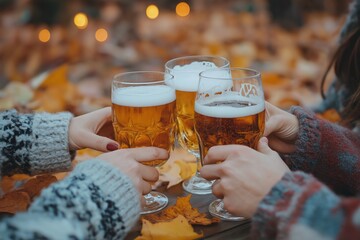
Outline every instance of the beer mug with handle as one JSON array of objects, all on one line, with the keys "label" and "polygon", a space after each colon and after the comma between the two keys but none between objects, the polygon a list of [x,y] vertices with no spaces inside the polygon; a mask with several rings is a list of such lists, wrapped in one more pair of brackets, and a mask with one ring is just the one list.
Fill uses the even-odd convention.
[{"label": "beer mug with handle", "polygon": [[[252,69],[234,68],[228,69],[218,69],[208,70],[200,73],[199,85],[195,102],[195,129],[199,143],[201,160],[205,157],[209,149],[214,146],[219,145],[236,144],[245,145],[255,149],[259,140],[264,132],[265,124],[265,107],[264,96],[260,73]],[[233,216],[224,209],[222,200],[218,199],[211,203],[209,207],[209,212],[214,216],[227,220],[237,221],[243,219],[241,216]]]},{"label": "beer mug with handle", "polygon": [[[112,112],[114,132],[116,141],[120,144],[120,148],[130,148],[154,146],[168,150],[170,152],[173,146],[174,140],[175,114],[175,101],[176,99],[175,90],[167,84],[172,80],[173,76],[169,74],[161,72],[143,71],[137,71],[135,72],[127,72],[116,75],[112,82]],[[146,204],[142,210],[142,214],[152,213],[162,209],[167,205],[168,199],[164,194],[153,191],[145,196]],[[155,166],[160,166],[167,160],[155,160],[148,162],[144,162],[144,164]]]},{"label": "beer mug with handle", "polygon": [[196,157],[197,165],[197,170],[195,175],[189,179],[185,180],[182,185],[185,190],[193,194],[211,194],[212,181],[208,181],[200,176],[199,171],[200,166],[199,147],[194,129],[194,103],[199,81],[199,73],[207,69],[222,68],[229,68],[229,61],[223,57],[217,56],[196,55],[194,56],[186,56],[173,59],[169,61],[165,64],[165,71],[173,75],[174,79],[172,84],[176,91],[176,104],[177,118],[176,116],[177,129],[176,138],[178,143]]}]

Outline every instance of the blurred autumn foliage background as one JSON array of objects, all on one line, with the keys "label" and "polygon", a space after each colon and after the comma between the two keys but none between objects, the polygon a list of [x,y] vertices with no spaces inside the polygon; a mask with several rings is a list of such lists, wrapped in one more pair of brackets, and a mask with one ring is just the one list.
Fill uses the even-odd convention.
[{"label": "blurred autumn foliage background", "polygon": [[57,112],[67,110],[79,115],[110,104],[110,86],[112,78],[116,73],[133,70],[164,70],[163,63],[172,58],[187,55],[220,55],[229,59],[232,66],[256,68],[262,72],[265,91],[267,100],[281,107],[286,108],[293,104],[312,106],[321,100],[319,93],[319,85],[322,74],[336,45],[337,36],[347,14],[349,1],[325,0],[196,0],[183,1],[163,0],[146,1],[118,0],[0,0],[0,110],[17,107],[22,112],[37,111]]},{"label": "blurred autumn foliage background", "polygon": [[[292,105],[313,106],[320,102],[320,81],[337,43],[338,35],[347,15],[350,0],[187,0],[73,0],[69,1],[55,0],[0,0],[0,111],[15,108],[21,112],[45,111],[49,112],[70,111],[77,115],[110,105],[111,80],[114,75],[121,72],[136,70],[155,70],[164,71],[165,62],[176,57],[188,55],[218,55],[228,58],[232,67],[250,67],[259,70],[262,74],[266,100],[284,109]],[[26,210],[34,198],[48,185],[63,178],[67,173],[32,177],[25,175],[16,175],[0,179],[0,217]],[[199,222],[209,224],[215,222],[191,207],[189,196],[178,200],[176,205],[150,219],[144,219],[142,236],[169,229],[174,232],[174,228],[157,225],[151,221],[166,217],[181,226],[180,234],[186,231],[194,237],[200,237],[190,225]],[[168,162],[159,168],[160,178],[156,186],[166,183],[169,188],[192,176],[197,166],[194,157],[182,149],[175,149]],[[73,164],[97,156],[99,152],[88,149],[79,150]],[[322,116],[334,122],[339,120],[337,113],[331,110]],[[177,216],[179,211],[187,213],[186,218]],[[332,72],[325,86],[331,82]]]}]

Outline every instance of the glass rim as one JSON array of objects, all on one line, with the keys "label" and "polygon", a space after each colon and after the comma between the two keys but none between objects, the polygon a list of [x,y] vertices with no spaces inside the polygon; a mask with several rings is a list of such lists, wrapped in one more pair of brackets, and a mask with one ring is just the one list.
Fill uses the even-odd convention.
[{"label": "glass rim", "polygon": [[217,68],[205,70],[199,73],[199,77],[202,78],[226,80],[233,80],[248,79],[257,78],[261,77],[261,73],[258,71],[254,69],[248,68],[235,67],[231,68],[228,68],[227,70],[231,71],[229,72],[236,71],[251,72],[254,74],[252,75],[240,77],[216,77],[203,75],[209,72],[221,71],[225,70],[227,68]]},{"label": "glass rim", "polygon": [[[131,71],[129,72],[125,72],[119,73],[113,76],[112,83],[118,83],[126,85],[151,85],[159,83],[165,83],[166,81],[174,79],[174,76],[171,74],[166,72],[156,71]],[[142,82],[131,82],[128,80],[122,80],[116,79],[122,76],[130,75],[134,74],[158,74],[164,76],[164,79],[156,81]],[[169,76],[169,78],[165,80],[165,76]]]},{"label": "glass rim", "polygon": [[191,55],[187,56],[183,56],[175,58],[169,60],[165,63],[165,67],[166,71],[168,69],[174,71],[191,72],[195,72],[192,70],[185,70],[187,71],[181,70],[176,70],[172,67],[168,67],[168,63],[169,64],[176,61],[187,59],[205,58],[215,58],[223,60],[225,62],[224,66],[219,67],[217,67],[221,69],[226,68],[228,68],[230,65],[230,61],[224,57],[215,55]]}]

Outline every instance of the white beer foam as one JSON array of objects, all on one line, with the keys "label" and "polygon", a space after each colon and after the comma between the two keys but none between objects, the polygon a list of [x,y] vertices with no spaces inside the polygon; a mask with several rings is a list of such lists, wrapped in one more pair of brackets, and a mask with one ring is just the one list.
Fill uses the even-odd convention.
[{"label": "white beer foam", "polygon": [[217,69],[215,70],[207,71],[205,75],[207,76],[200,79],[200,83],[198,87],[201,92],[205,92],[211,95],[213,95],[217,93],[218,92],[222,92],[226,90],[230,90],[233,85],[233,82],[231,74],[229,70],[230,69]]},{"label": "white beer foam", "polygon": [[[205,99],[195,102],[195,112],[206,116],[220,118],[232,118],[243,117],[256,114],[262,112],[265,108],[265,104],[261,97],[256,97],[250,99],[239,95],[231,94],[227,94],[225,95],[220,95],[216,97],[212,97],[211,99]],[[239,108],[231,106],[209,106],[203,105],[217,101],[245,101],[250,102],[257,105],[243,107]]]},{"label": "white beer foam", "polygon": [[191,63],[184,65],[177,65],[172,69],[170,71],[170,75],[171,73],[174,77],[173,82],[173,87],[177,90],[191,92],[196,92],[198,88],[199,78],[199,73],[206,70],[211,69],[217,68],[217,67],[214,62],[200,61],[195,61]]},{"label": "white beer foam", "polygon": [[122,88],[116,89],[112,94],[112,103],[119,105],[125,106],[138,107],[146,107],[163,105],[172,102],[176,100],[175,90],[171,87],[164,85],[155,85],[151,86],[138,86]]}]

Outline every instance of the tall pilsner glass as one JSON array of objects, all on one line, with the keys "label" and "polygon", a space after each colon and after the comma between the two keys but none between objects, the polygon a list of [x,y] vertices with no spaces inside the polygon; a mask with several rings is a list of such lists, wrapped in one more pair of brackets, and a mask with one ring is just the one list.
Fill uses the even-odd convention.
[{"label": "tall pilsner glass", "polygon": [[[165,149],[170,151],[174,143],[175,114],[176,100],[175,90],[166,84],[174,78],[169,74],[161,72],[140,71],[136,72],[128,72],[119,74],[115,76],[112,82],[112,111],[114,132],[116,141],[120,144],[120,148],[131,148],[153,146]],[[168,198],[163,194],[154,191],[144,196],[146,204],[142,210],[142,214],[151,213],[162,209],[168,204]],[[166,160],[155,160],[148,162],[143,162],[143,164],[153,166],[158,166],[166,162]]]},{"label": "tall pilsner glass", "polygon": [[[208,70],[200,73],[200,81],[195,103],[195,128],[197,136],[199,140],[201,160],[205,156],[210,148],[216,145],[238,144],[248,146],[255,149],[259,140],[263,133],[265,126],[265,105],[260,73],[254,70],[238,68],[231,68],[229,69],[220,69]],[[216,200],[209,205],[209,212],[214,216],[227,220],[237,221],[242,219],[242,217],[232,215],[225,210],[222,200]]]},{"label": "tall pilsner glass", "polygon": [[201,166],[199,156],[199,148],[194,128],[194,103],[199,81],[199,73],[207,69],[222,68],[229,68],[229,61],[223,57],[213,56],[203,56],[186,56],[170,60],[165,65],[165,70],[174,76],[173,86],[176,90],[176,106],[177,140],[181,146],[195,156],[197,161],[197,170],[195,175],[189,179],[183,182],[183,188],[187,191],[194,194],[211,194],[212,181],[208,181],[200,176],[199,171]]}]

